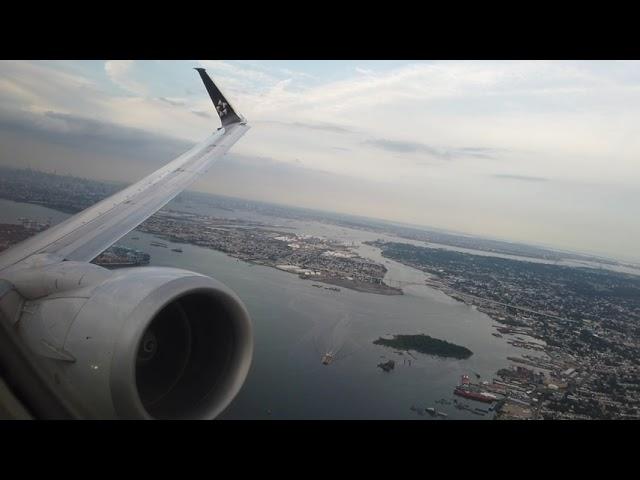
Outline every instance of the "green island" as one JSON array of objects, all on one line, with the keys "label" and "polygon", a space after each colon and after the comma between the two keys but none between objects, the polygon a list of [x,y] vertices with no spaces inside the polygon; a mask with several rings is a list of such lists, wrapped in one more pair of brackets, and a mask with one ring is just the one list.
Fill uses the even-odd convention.
[{"label": "green island", "polygon": [[468,348],[422,334],[416,335],[394,335],[392,339],[379,338],[372,343],[402,350],[412,350],[426,354],[459,359],[465,359],[470,357],[474,353]]}]

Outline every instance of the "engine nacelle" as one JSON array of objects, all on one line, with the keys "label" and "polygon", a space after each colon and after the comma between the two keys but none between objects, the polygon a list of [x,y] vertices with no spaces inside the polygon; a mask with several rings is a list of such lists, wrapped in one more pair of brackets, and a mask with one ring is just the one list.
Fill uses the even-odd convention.
[{"label": "engine nacelle", "polygon": [[[77,280],[78,288],[51,293],[44,297],[25,302],[16,329],[33,350],[44,358],[55,380],[59,383],[61,377],[74,398],[79,399],[96,418],[149,419],[212,419],[222,412],[240,390],[250,367],[253,345],[250,318],[240,299],[222,283],[203,275],[173,268],[145,267],[102,272],[92,265],[84,264],[91,274],[86,275],[64,261],[60,267],[76,273],[63,275],[68,286]],[[86,276],[100,279],[97,284],[82,286]],[[47,280],[40,283],[48,288],[52,283]]]}]

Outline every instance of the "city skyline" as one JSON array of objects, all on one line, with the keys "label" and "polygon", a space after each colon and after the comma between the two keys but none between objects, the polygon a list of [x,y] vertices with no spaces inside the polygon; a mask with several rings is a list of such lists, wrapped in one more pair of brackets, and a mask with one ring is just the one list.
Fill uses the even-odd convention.
[{"label": "city skyline", "polygon": [[640,63],[636,62],[366,62],[92,61],[88,62],[2,62],[0,86],[0,136],[3,148],[0,164],[36,168],[100,179],[132,182],[171,159],[218,125],[208,98],[191,67],[204,65],[253,126],[248,135],[193,188],[211,193],[371,217],[501,239],[638,260],[636,242],[640,238],[638,188],[640,169],[637,160]]}]

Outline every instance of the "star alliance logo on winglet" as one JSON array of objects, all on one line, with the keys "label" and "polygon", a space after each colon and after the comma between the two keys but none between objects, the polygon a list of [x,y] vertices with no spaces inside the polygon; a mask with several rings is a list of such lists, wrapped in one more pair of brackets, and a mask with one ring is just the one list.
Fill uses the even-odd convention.
[{"label": "star alliance logo on winglet", "polygon": [[228,111],[227,110],[227,103],[222,101],[223,100],[218,100],[218,104],[216,105],[216,109],[221,118],[222,117],[226,115]]}]

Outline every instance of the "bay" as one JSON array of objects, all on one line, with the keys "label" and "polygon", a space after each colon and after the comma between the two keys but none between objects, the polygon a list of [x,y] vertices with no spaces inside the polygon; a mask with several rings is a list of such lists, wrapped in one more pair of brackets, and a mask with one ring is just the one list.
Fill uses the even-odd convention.
[{"label": "bay", "polygon": [[[252,366],[242,390],[220,418],[229,419],[432,419],[428,415],[420,416],[409,407],[434,407],[448,414],[449,419],[489,419],[490,415],[481,416],[434,402],[442,398],[453,400],[452,393],[462,374],[479,374],[482,380],[490,380],[498,369],[508,365],[507,356],[519,355],[523,351],[506,343],[506,339],[492,336],[494,322],[485,314],[438,291],[420,284],[426,274],[379,256],[379,250],[360,242],[386,236],[318,223],[266,218],[292,231],[352,242],[360,254],[384,263],[388,270],[386,279],[417,283],[403,288],[405,295],[388,296],[358,292],[343,288],[339,292],[313,287],[313,282],[273,268],[246,263],[219,252],[195,246],[167,242],[168,248],[150,246],[155,236],[133,231],[118,243],[150,253],[151,265],[184,268],[211,276],[226,284],[241,297],[253,320],[255,346]],[[467,360],[445,359],[415,353],[399,355],[393,349],[373,344],[374,340],[384,335],[422,333],[469,348],[474,354]],[[0,223],[17,223],[20,217],[57,223],[69,215],[39,206],[0,200]],[[328,366],[321,363],[322,354],[330,350],[336,352],[336,360]],[[395,370],[385,374],[376,364],[395,359]],[[234,211],[234,216],[242,219],[242,212]],[[464,400],[472,406],[487,406]],[[183,253],[170,251],[179,246]]]}]

